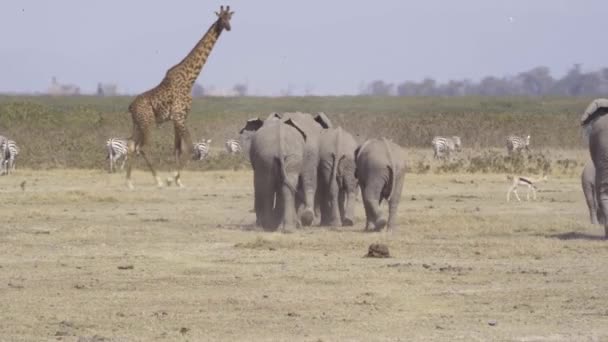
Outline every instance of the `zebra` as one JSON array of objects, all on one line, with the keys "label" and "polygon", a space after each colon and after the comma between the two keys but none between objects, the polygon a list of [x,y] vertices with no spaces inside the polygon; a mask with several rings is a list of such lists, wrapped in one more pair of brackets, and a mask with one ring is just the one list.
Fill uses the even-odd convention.
[{"label": "zebra", "polygon": [[20,150],[18,146],[14,140],[5,139],[0,150],[3,150],[3,159],[1,167],[3,173],[8,175],[12,172],[14,172],[16,163],[15,161],[17,156],[19,155]]},{"label": "zebra", "polygon": [[461,150],[461,141],[460,137],[456,136],[448,137],[435,136],[432,141],[432,144],[434,152],[434,158],[437,159],[441,158],[445,160],[444,153],[446,153],[448,160],[452,152]]},{"label": "zebra", "polygon": [[116,138],[109,138],[106,142],[107,155],[106,159],[109,159],[110,167],[110,173],[113,173],[115,170],[115,164],[119,159],[125,157],[122,161],[121,168],[122,171],[127,160],[128,156],[127,149],[128,151],[128,142],[126,139]]},{"label": "zebra", "polygon": [[226,149],[229,154],[233,154],[238,153],[242,151],[241,146],[238,140],[234,139],[228,139],[225,144]]},{"label": "zebra", "polygon": [[1,135],[0,136],[0,175],[3,174],[4,169],[5,159],[7,151],[6,152],[7,146],[6,141],[8,140],[7,138]]},{"label": "zebra", "polygon": [[195,160],[199,160],[199,161],[203,160],[208,156],[210,147],[211,139],[202,139],[201,141],[193,144],[193,154],[192,159]]},{"label": "zebra", "polygon": [[520,136],[512,135],[507,137],[506,144],[507,151],[510,156],[513,152],[519,152],[523,150],[529,151],[530,139],[530,135],[527,135],[525,138]]}]

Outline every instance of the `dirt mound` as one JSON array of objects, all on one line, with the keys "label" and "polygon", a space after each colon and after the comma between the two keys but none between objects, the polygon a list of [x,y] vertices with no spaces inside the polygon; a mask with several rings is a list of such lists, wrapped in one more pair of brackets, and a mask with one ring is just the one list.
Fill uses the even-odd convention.
[{"label": "dirt mound", "polygon": [[387,245],[379,243],[375,243],[370,245],[366,257],[379,258],[389,258],[390,256],[389,249]]}]

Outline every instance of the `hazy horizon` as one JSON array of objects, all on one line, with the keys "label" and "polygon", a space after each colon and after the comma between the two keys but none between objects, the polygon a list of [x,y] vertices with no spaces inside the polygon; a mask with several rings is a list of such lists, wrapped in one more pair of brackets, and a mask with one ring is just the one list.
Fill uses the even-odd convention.
[{"label": "hazy horizon", "polygon": [[230,5],[235,12],[232,22],[232,31],[223,33],[197,82],[207,87],[230,88],[237,83],[246,83],[253,95],[272,95],[290,87],[298,94],[307,90],[316,95],[357,94],[361,85],[378,79],[395,83],[429,77],[441,81],[466,78],[476,80],[488,75],[502,76],[515,74],[542,65],[550,68],[554,76],[561,76],[574,64],[581,64],[586,72],[608,66],[608,47],[603,45],[603,13],[608,12],[608,3],[596,0],[578,2],[563,0],[511,1],[463,0],[459,2],[383,0],[374,4],[337,0],[328,3],[317,0],[296,3],[274,0],[252,1],[236,0],[227,2],[183,0],[180,4],[134,0],[127,2],[108,0],[104,2],[9,0],[0,4],[0,29],[9,36],[0,47],[2,57],[0,84],[0,92],[45,92],[53,75],[61,82],[78,85],[84,93],[94,92],[98,82],[118,84],[120,93],[138,93],[159,84],[167,69],[184,57],[216,18],[214,12],[222,5]]}]

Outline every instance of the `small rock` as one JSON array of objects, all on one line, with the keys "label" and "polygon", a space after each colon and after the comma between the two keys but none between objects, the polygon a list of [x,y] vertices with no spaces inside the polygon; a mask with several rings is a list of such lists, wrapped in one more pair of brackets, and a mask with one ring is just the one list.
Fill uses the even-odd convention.
[{"label": "small rock", "polygon": [[294,312],[288,312],[287,315],[289,317],[299,317],[300,315]]},{"label": "small rock", "polygon": [[489,320],[488,323],[488,325],[492,326],[496,326],[497,325],[497,321],[495,320]]},{"label": "small rock", "polygon": [[134,266],[132,265],[125,265],[121,266],[116,267],[120,270],[130,270],[134,269]]},{"label": "small rock", "polygon": [[431,266],[428,264],[422,264],[422,267],[426,269],[429,269]]},{"label": "small rock", "polygon": [[379,258],[386,258],[390,257],[390,253],[388,248],[389,247],[384,244],[379,243],[375,243],[370,245],[366,257]]},{"label": "small rock", "polygon": [[179,331],[182,335],[187,333],[187,331],[188,333],[190,329],[185,327],[181,327]]}]

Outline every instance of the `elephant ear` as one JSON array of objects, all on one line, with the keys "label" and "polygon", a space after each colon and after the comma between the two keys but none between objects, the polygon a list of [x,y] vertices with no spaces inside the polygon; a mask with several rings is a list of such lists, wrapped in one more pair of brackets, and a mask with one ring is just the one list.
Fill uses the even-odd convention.
[{"label": "elephant ear", "polygon": [[333,128],[333,125],[331,121],[327,115],[323,112],[319,112],[314,118],[315,121],[321,125],[324,129]]},{"label": "elephant ear", "polygon": [[596,99],[591,102],[586,109],[581,117],[581,124],[582,126],[586,125],[599,116],[608,113],[608,99],[599,98],[601,99]]},{"label": "elephant ear", "polygon": [[286,120],[285,123],[286,124],[291,126],[297,129],[304,139],[305,142],[307,138],[307,136],[304,129],[297,123],[297,121],[290,118],[291,119]]},{"label": "elephant ear", "polygon": [[253,118],[255,119],[249,119],[246,124],[245,127],[240,130],[239,134],[242,134],[247,131],[254,132],[256,131],[263,126],[264,122],[264,121],[258,118]]},{"label": "elephant ear", "polygon": [[267,120],[271,120],[282,119],[283,115],[281,113],[275,112],[271,112],[266,119]]}]

